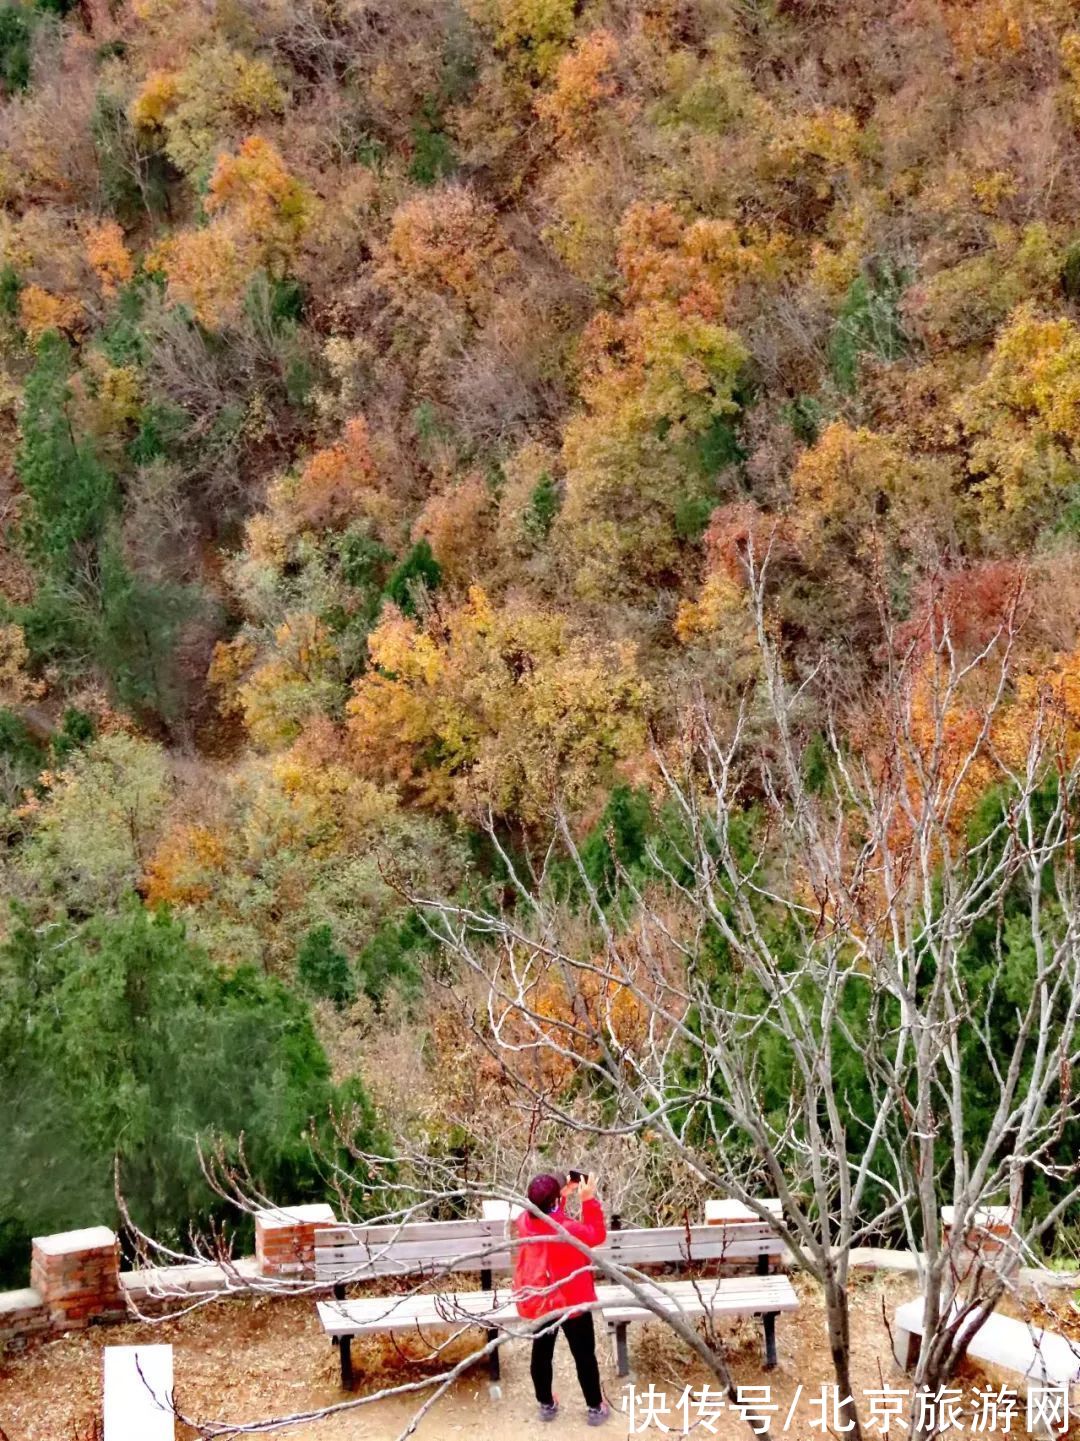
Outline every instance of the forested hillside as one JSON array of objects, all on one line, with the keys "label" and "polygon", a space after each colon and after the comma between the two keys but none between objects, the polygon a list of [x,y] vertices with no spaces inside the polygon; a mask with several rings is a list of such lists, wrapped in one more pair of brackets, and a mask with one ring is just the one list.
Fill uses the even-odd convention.
[{"label": "forested hillside", "polygon": [[[660,759],[680,752],[691,702],[723,717],[759,682],[760,638],[747,571],[769,554],[764,627],[794,682],[826,661],[856,699],[893,663],[893,640],[944,614],[958,650],[976,653],[1010,614],[1019,636],[998,738],[1028,730],[1034,696],[1053,694],[1075,750],[1080,721],[1080,18],[1065,0],[35,0],[0,7],[0,865],[8,909],[0,922],[0,1271],[20,1275],[28,1234],[112,1218],[114,1150],[133,1210],[165,1237],[208,1206],[194,1136],[241,1134],[260,1183],[299,1198],[323,1193],[309,1141],[330,1106],[349,1106],[356,1138],[378,1143],[389,1117],[450,1152],[466,1142],[470,1106],[496,1126],[499,1090],[433,981],[434,943],[406,895],[497,892],[507,854],[541,856],[559,808],[598,886],[639,861],[656,813]],[[977,701],[949,724],[978,734]]]}]

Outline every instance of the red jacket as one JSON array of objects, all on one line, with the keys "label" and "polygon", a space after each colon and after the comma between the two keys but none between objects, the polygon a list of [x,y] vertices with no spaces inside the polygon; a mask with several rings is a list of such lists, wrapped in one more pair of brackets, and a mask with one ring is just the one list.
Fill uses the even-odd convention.
[{"label": "red jacket", "polygon": [[603,1208],[594,1197],[583,1201],[581,1220],[569,1219],[561,1201],[549,1216],[537,1217],[525,1212],[518,1219],[516,1225],[518,1237],[551,1235],[553,1239],[546,1242],[532,1242],[519,1250],[519,1257],[526,1252],[541,1252],[541,1257],[529,1257],[529,1270],[532,1275],[541,1263],[545,1262],[552,1287],[545,1286],[543,1298],[537,1297],[536,1313],[541,1314],[574,1306],[585,1308],[597,1300],[595,1284],[588,1256],[561,1236],[559,1228],[590,1248],[602,1245],[607,1235]]}]

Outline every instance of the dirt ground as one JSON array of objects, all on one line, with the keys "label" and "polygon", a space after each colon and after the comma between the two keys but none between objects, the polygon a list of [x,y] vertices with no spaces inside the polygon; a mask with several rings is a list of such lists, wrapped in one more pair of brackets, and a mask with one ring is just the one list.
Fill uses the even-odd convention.
[{"label": "dirt ground", "polygon": [[[93,1329],[0,1360],[0,1441],[95,1441],[100,1407],[101,1349],[107,1344],[166,1341],[175,1347],[176,1405],[188,1416],[236,1423],[300,1412],[341,1402],[336,1354],[321,1332],[311,1300],[255,1300],[222,1301],[184,1318],[155,1325]],[[561,1338],[556,1353],[556,1390],[564,1409],[555,1424],[541,1425],[536,1417],[524,1345],[504,1348],[501,1392],[493,1397],[484,1368],[469,1371],[421,1422],[415,1434],[423,1441],[449,1441],[458,1437],[486,1441],[543,1436],[553,1441],[577,1441],[589,1434],[568,1351]],[[760,1324],[749,1320],[729,1324],[733,1371],[740,1385],[770,1385],[772,1402],[778,1406],[772,1432],[801,1439],[825,1436],[809,1398],[831,1380],[820,1299],[814,1286],[799,1280],[801,1312],[778,1318],[779,1367],[770,1374],[761,1369]],[[852,1294],[853,1368],[856,1391],[906,1384],[893,1362],[884,1318],[913,1293],[912,1278],[880,1274],[855,1281]],[[632,1382],[639,1396],[651,1385],[668,1397],[669,1412],[659,1417],[674,1435],[686,1434],[677,1402],[685,1387],[705,1383],[706,1373],[662,1326],[651,1323],[630,1328]],[[392,1399],[364,1405],[319,1422],[301,1424],[276,1434],[306,1441],[393,1441],[406,1430],[417,1400]],[[425,1365],[405,1362],[380,1340],[353,1346],[361,1395],[388,1383],[423,1379]],[[598,1327],[602,1375],[615,1415],[602,1434],[659,1437],[665,1433],[654,1423],[643,1429],[640,1409],[635,1432],[620,1407],[628,1383],[616,1377],[612,1344]],[[697,1423],[690,1434],[744,1440],[748,1433],[738,1416],[729,1412],[706,1424],[693,1407],[688,1418]],[[979,1385],[979,1372],[969,1369],[964,1385]],[[1013,1423],[1010,1435],[1024,1435],[1023,1423]],[[178,1437],[198,1434],[181,1428]]]}]

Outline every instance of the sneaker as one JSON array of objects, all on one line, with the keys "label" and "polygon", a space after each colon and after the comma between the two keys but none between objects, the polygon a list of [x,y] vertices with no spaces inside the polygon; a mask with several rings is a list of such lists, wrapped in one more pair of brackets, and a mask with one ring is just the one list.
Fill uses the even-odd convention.
[{"label": "sneaker", "polygon": [[587,1408],[587,1425],[591,1427],[597,1427],[603,1425],[610,1419],[611,1413],[610,1408],[605,1401],[599,1408]]},{"label": "sneaker", "polygon": [[538,1408],[539,1418],[541,1422],[551,1422],[555,1420],[559,1411],[559,1404],[557,1399],[553,1399],[553,1402],[549,1405],[540,1404]]}]

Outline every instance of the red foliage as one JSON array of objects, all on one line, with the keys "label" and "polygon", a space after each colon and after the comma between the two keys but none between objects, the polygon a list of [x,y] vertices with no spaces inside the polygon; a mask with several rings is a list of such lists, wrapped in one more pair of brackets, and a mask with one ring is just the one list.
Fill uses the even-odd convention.
[{"label": "red foliage", "polygon": [[916,591],[910,620],[898,630],[897,639],[901,648],[915,647],[916,653],[924,654],[943,640],[946,634],[958,653],[970,655],[990,644],[998,632],[1009,625],[1011,615],[1014,628],[1021,628],[1032,610],[1025,592],[1025,567],[1016,560],[994,560],[936,574],[925,579]]}]

